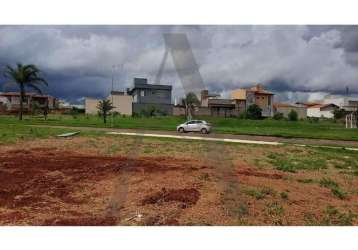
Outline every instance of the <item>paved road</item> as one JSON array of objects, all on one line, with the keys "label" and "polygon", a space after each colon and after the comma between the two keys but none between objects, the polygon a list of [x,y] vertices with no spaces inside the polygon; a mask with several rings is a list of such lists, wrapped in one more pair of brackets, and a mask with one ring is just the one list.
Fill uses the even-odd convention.
[{"label": "paved road", "polygon": [[220,134],[212,133],[208,135],[204,135],[199,133],[188,133],[180,134],[175,131],[147,130],[139,129],[129,129],[107,128],[82,127],[68,126],[35,125],[34,125],[29,125],[27,126],[40,127],[67,128],[75,130],[95,131],[114,132],[118,134],[143,136],[160,137],[201,140],[213,141],[236,142],[240,143],[261,144],[277,145],[286,144],[294,144],[298,146],[325,146],[335,148],[343,148],[341,147],[349,148],[358,149],[358,141],[329,140],[325,139],[318,139],[296,138],[288,138],[268,136],[242,135],[224,134]]}]

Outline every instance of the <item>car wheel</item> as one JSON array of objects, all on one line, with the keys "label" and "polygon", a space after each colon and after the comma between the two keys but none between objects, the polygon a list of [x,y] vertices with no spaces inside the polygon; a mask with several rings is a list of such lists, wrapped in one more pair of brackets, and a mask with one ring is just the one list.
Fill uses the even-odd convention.
[{"label": "car wheel", "polygon": [[206,128],[202,128],[201,131],[202,134],[207,134],[208,132]]},{"label": "car wheel", "polygon": [[184,128],[181,127],[177,130],[181,133],[184,133],[185,132]]}]

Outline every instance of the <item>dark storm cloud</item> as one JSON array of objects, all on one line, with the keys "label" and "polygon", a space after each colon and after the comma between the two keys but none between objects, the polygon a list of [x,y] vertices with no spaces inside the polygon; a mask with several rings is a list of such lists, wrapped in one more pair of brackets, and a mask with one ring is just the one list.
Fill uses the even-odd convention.
[{"label": "dark storm cloud", "polygon": [[[322,92],[344,93],[346,86],[354,93],[358,93],[358,26],[352,26],[0,26],[0,67],[18,62],[27,63],[34,63],[42,69],[50,84],[47,92],[56,96],[77,102],[82,96],[104,97],[111,89],[111,79],[112,65],[115,65],[115,87],[120,90],[131,86],[133,77],[147,77],[154,82],[165,51],[163,33],[183,33],[187,35],[194,56],[205,85],[211,91],[226,93],[235,88],[246,87],[259,82],[274,91],[280,92],[283,99],[308,98],[310,92],[324,93]],[[174,84],[174,96],[181,96],[184,92],[174,66],[173,57],[169,54],[163,73],[161,82]],[[0,84],[6,80],[1,75]]]}]

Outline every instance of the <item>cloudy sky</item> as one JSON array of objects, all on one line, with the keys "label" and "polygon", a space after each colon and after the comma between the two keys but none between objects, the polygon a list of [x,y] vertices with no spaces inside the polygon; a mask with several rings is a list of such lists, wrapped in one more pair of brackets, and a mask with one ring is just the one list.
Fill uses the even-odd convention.
[{"label": "cloudy sky", "polygon": [[[0,26],[0,66],[2,70],[6,64],[13,65],[18,62],[36,64],[44,73],[49,85],[45,92],[72,102],[81,102],[84,96],[105,97],[111,89],[112,65],[116,65],[114,71],[115,89],[122,90],[131,86],[134,77],[146,77],[153,84],[165,51],[163,33],[181,33],[186,34],[205,86],[209,90],[227,96],[231,89],[249,86],[254,83],[261,83],[276,94],[276,101],[314,100],[326,93],[343,94],[348,86],[351,95],[358,95],[358,26]],[[161,84],[172,84],[174,89],[173,96],[178,98],[184,93],[182,85],[174,66],[172,57],[169,53],[167,63],[164,68]],[[0,80],[0,91],[10,90],[3,85],[6,81],[1,73]]]}]

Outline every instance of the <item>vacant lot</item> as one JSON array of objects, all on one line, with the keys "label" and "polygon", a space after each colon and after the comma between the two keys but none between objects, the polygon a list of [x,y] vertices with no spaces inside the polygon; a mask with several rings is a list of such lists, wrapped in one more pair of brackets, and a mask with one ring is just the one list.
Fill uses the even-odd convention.
[{"label": "vacant lot", "polygon": [[[258,120],[252,120],[233,118],[197,117],[195,119],[204,119],[213,124],[215,133],[242,134],[287,137],[305,138],[328,139],[351,140],[358,140],[358,134],[356,129],[345,129],[344,124],[328,120],[322,121],[284,121],[286,120],[279,121],[270,119]],[[37,124],[94,127],[107,127],[137,129],[164,130],[175,131],[177,125],[185,121],[185,118],[181,117],[126,117],[117,116],[109,119],[108,123],[105,125],[100,117],[96,116],[87,116],[88,115],[51,115],[46,122],[41,116],[35,117],[27,116],[21,124]],[[15,116],[0,116],[0,124],[20,124]]]},{"label": "vacant lot", "polygon": [[59,139],[51,137],[56,131],[40,129],[36,132],[42,139],[32,136],[27,137],[30,132],[24,129],[20,138],[0,144],[0,225],[7,225],[358,225],[358,154],[352,151],[309,148],[299,148],[291,146],[261,146],[206,142],[119,136],[106,136],[99,134],[87,134],[69,139]]}]

